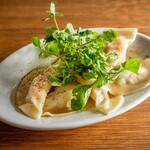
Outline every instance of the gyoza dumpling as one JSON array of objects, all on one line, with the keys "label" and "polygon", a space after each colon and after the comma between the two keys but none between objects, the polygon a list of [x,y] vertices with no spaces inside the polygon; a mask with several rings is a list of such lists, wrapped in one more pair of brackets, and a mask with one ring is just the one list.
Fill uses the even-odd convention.
[{"label": "gyoza dumpling", "polygon": [[127,40],[130,45],[133,41],[134,42],[135,39],[137,34],[138,29],[136,28],[121,28],[117,29],[117,30],[119,34],[119,36],[121,36],[125,38],[126,40],[127,38]]},{"label": "gyoza dumpling", "polygon": [[[92,88],[91,94],[90,95],[91,99],[95,101],[96,108],[101,112],[105,114],[109,113],[116,110],[117,109],[123,104],[123,96],[110,96],[108,93],[108,86],[106,85],[104,86],[100,87],[102,88],[98,88],[96,87]],[[80,77],[81,76],[76,76],[77,82],[79,82],[81,84],[87,84],[85,85],[92,84],[94,81],[94,79],[89,80],[85,80]]]},{"label": "gyoza dumpling", "polygon": [[137,28],[120,28],[122,29],[117,29],[117,30],[119,34],[117,38],[105,48],[105,52],[111,51],[112,52],[117,54],[117,59],[110,62],[111,67],[112,66],[115,66],[119,64],[124,62],[126,59],[126,52],[128,47],[135,39],[137,32]]},{"label": "gyoza dumpling", "polygon": [[71,108],[71,100],[73,97],[72,92],[73,88],[78,84],[75,83],[71,84],[64,85],[60,87],[56,87],[54,91],[47,95],[46,99],[43,109],[43,116],[53,116],[59,114],[61,115],[63,113],[67,113],[73,111]]},{"label": "gyoza dumpling", "polygon": [[95,102],[96,108],[101,112],[105,114],[107,114],[116,110],[120,107],[122,106],[124,100],[123,96],[119,95],[120,96],[114,96],[109,94],[108,91],[108,86],[104,85],[106,86],[101,86],[103,87],[99,88],[96,87],[92,89],[90,96]]},{"label": "gyoza dumpling", "polygon": [[36,69],[30,72],[23,78],[19,84],[16,95],[16,99],[15,102],[17,106],[19,106],[26,103],[26,100],[25,99],[28,93],[29,88],[34,78],[38,76],[39,74],[43,72],[44,68],[40,68]]},{"label": "gyoza dumpling", "polygon": [[138,74],[132,73],[134,72],[127,71],[123,72],[118,80],[115,81],[110,84],[109,85],[109,92],[114,95],[127,95],[135,92],[142,89],[150,84],[150,58],[148,59],[142,60],[141,62],[141,66],[139,70]]},{"label": "gyoza dumpling", "polygon": [[[18,96],[21,93],[18,93],[20,90],[17,91],[17,99],[19,105],[18,106],[24,113],[30,117],[35,119],[39,119],[41,116],[43,112],[43,107],[45,100],[46,97],[48,92],[50,91],[51,85],[47,78],[47,72],[44,72],[35,77],[32,81],[30,85],[29,85],[28,81],[20,84],[27,84],[29,88],[26,97],[19,99],[22,97]],[[21,89],[22,88],[20,85],[19,89]]]}]

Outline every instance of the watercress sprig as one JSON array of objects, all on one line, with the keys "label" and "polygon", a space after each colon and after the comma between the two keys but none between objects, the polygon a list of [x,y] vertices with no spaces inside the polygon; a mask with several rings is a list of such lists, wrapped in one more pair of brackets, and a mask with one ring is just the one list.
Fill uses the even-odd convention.
[{"label": "watercress sprig", "polygon": [[62,85],[75,82],[76,80],[75,75],[79,75],[85,80],[95,79],[91,85],[78,85],[72,90],[73,97],[71,101],[71,108],[74,110],[82,110],[85,106],[88,100],[92,88],[95,87],[101,88],[104,85],[109,83],[109,81],[113,81],[119,78],[120,74],[125,70],[129,70],[137,74],[140,66],[140,61],[136,58],[132,58],[125,62],[119,65],[112,68],[109,64],[109,61],[113,61],[117,58],[116,54],[111,52],[105,53],[104,49],[107,45],[115,40],[118,35],[117,31],[113,30],[109,30],[105,31],[101,34],[98,33],[89,29],[83,30],[80,27],[76,30],[74,30],[73,25],[69,23],[66,26],[63,30],[60,30],[56,20],[56,16],[63,16],[63,14],[55,11],[56,2],[51,2],[49,11],[45,11],[50,15],[42,21],[46,21],[52,19],[54,20],[55,26],[49,26],[45,28],[47,34],[42,42],[38,37],[33,37],[32,40],[33,43],[36,47],[41,49],[39,57],[49,57],[53,55],[57,57],[51,65],[55,64],[59,61],[58,66],[54,68],[56,72],[51,72],[48,77],[50,81],[52,86],[62,86]]}]

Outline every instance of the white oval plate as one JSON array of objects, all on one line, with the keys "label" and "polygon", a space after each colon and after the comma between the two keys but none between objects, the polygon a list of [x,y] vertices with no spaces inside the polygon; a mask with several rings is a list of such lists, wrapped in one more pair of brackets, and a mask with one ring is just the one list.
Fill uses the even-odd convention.
[{"label": "white oval plate", "polygon": [[[68,129],[80,127],[88,125],[106,120],[121,114],[129,110],[142,102],[150,96],[150,86],[138,92],[125,97],[124,105],[116,111],[111,113],[107,115],[100,114],[95,110],[91,110],[80,112],[66,116],[58,117],[50,118],[52,117],[43,118],[36,120],[30,118],[25,115],[15,108],[13,103],[14,99],[16,86],[25,74],[26,74],[33,69],[41,65],[45,64],[49,59],[41,61],[38,56],[39,52],[31,43],[12,54],[3,61],[1,62],[0,67],[0,120],[10,125],[15,126],[21,128],[36,130],[55,130]],[[138,33],[135,42],[130,46],[138,51],[139,55],[142,51],[141,58],[150,54],[149,44],[150,46],[150,38],[142,34]],[[91,29],[101,33],[109,28],[93,28]]]}]

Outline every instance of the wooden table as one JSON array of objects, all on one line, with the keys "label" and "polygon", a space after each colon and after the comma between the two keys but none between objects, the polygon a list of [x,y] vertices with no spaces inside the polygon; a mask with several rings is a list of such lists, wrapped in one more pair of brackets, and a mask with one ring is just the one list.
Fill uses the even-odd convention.
[{"label": "wooden table", "polygon": [[[84,127],[76,129],[61,131],[34,131],[19,129],[0,122],[0,150],[14,149],[25,150],[31,149],[61,150],[83,149],[85,150],[98,149],[110,149],[117,150],[115,149],[134,150],[150,150],[150,97],[148,99],[133,109],[121,115],[107,121]],[[61,28],[65,27],[66,23],[71,22],[75,28],[80,26],[83,27],[138,27],[140,32],[150,36],[150,0],[111,0],[113,1],[105,0],[58,0],[57,10],[64,13],[65,17],[59,19],[58,21]],[[44,23],[39,21],[46,16],[45,10],[49,10],[49,0],[0,0],[0,61],[4,60],[9,55],[20,48],[31,42],[31,37],[35,35],[40,37],[44,37],[45,33],[43,29],[50,23]]]}]

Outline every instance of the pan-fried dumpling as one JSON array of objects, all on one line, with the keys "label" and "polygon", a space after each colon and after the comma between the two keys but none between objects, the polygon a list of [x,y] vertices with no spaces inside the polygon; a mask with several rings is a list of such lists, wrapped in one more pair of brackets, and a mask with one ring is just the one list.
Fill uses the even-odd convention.
[{"label": "pan-fried dumpling", "polygon": [[71,100],[73,97],[72,92],[73,88],[78,84],[75,83],[71,84],[64,85],[60,87],[56,87],[54,91],[47,95],[46,99],[43,109],[43,116],[51,116],[58,115],[63,113],[67,113],[73,111],[71,108]]},{"label": "pan-fried dumpling", "polygon": [[[24,113],[30,117],[35,119],[39,119],[41,116],[43,112],[43,106],[45,102],[45,99],[51,87],[51,85],[47,78],[47,72],[44,72],[40,74],[33,79],[30,85],[28,81],[23,83],[23,80],[21,84],[27,84],[28,91],[27,96],[21,99],[17,95],[17,99],[19,106],[19,107]],[[21,87],[23,86],[19,86],[19,89],[23,88]],[[16,94],[19,95],[21,94]]]},{"label": "pan-fried dumpling", "polygon": [[117,38],[105,48],[105,52],[111,51],[112,52],[117,54],[117,59],[110,62],[111,67],[112,66],[115,66],[119,64],[124,62],[126,59],[126,52],[128,47],[135,39],[137,32],[137,28],[123,28],[121,29],[117,29],[117,30],[119,34]]},{"label": "pan-fried dumpling", "polygon": [[[109,113],[110,112],[114,111],[120,107],[123,103],[123,96],[110,96],[108,93],[108,86],[102,86],[101,88],[97,88],[97,87],[92,88],[91,94],[90,95],[91,99],[95,101],[96,108],[101,112],[105,114]],[[94,79],[89,80],[85,80],[79,76],[76,76],[77,81],[81,84],[86,84],[86,85],[90,84],[94,82]]]},{"label": "pan-fried dumpling", "polygon": [[141,66],[139,70],[138,74],[132,73],[134,72],[127,71],[123,72],[118,80],[115,81],[110,84],[109,85],[109,92],[114,95],[127,95],[135,92],[144,88],[150,84],[150,58],[146,59],[141,61]]},{"label": "pan-fried dumpling", "polygon": [[95,101],[96,109],[97,107],[98,111],[103,112],[101,113],[107,114],[116,110],[120,107],[122,106],[124,100],[123,96],[119,95],[120,96],[114,96],[109,94],[108,91],[108,86],[104,85],[106,86],[102,86],[101,88],[96,88],[96,87],[92,89],[90,97]]},{"label": "pan-fried dumpling", "polygon": [[19,106],[26,103],[26,100],[25,99],[28,93],[29,88],[31,83],[32,83],[33,79],[41,73],[42,73],[42,72],[44,68],[40,68],[36,69],[30,72],[23,78],[19,84],[16,95],[16,100],[15,102],[17,106]]},{"label": "pan-fried dumpling", "polygon": [[117,29],[117,30],[119,34],[119,36],[121,36],[128,40],[128,42],[130,45],[133,41],[134,42],[135,39],[137,34],[138,29],[136,28],[119,28],[121,29]]}]

